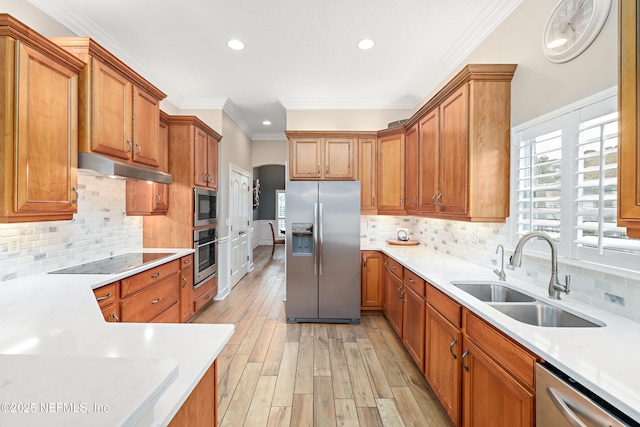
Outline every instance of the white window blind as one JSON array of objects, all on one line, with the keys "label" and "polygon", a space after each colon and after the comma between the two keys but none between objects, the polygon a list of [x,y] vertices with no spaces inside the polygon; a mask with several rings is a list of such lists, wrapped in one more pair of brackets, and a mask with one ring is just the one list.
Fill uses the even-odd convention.
[{"label": "white window blind", "polygon": [[[591,101],[571,109],[562,114],[551,114],[533,125],[520,128],[515,133],[514,149],[518,150],[517,164],[513,166],[518,179],[513,188],[517,218],[514,222],[514,232],[518,238],[532,231],[543,231],[550,235],[557,244],[561,256],[618,267],[636,269],[640,258],[640,240],[628,239],[626,229],[617,226],[617,176],[618,144],[617,101],[615,96],[608,95],[596,101]],[[548,252],[543,245],[533,243],[527,246],[533,251]]]},{"label": "white window blind", "polygon": [[286,199],[284,190],[276,190],[276,212],[277,228],[276,233],[279,235],[284,235],[286,214],[286,206],[285,201]]}]

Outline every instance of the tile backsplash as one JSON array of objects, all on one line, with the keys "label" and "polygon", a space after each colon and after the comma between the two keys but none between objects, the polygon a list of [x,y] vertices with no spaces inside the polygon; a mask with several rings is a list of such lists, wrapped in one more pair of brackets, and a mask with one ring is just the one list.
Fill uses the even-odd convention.
[{"label": "tile backsplash", "polygon": [[[361,239],[366,242],[383,244],[388,239],[395,238],[396,228],[408,228],[410,238],[433,250],[440,251],[486,268],[494,269],[499,260],[496,250],[498,243],[505,247],[505,263],[515,247],[517,240],[513,240],[509,231],[508,223],[474,223],[407,216],[361,216]],[[640,271],[617,275],[613,269],[598,269],[559,259],[559,273],[561,280],[566,273],[571,275],[571,293],[561,298],[572,298],[638,322],[640,322]],[[521,267],[513,269],[506,269],[507,280],[511,277],[532,283],[546,289],[550,275],[550,262],[548,258],[543,259],[525,255]]]},{"label": "tile backsplash", "polygon": [[[141,249],[142,245],[142,217],[127,217],[125,212],[126,194],[126,181],[78,173],[78,189],[79,193],[78,212],[71,221],[59,221],[11,224],[0,224],[0,282],[24,276],[53,270]],[[18,249],[10,252],[10,244],[17,241]]]}]

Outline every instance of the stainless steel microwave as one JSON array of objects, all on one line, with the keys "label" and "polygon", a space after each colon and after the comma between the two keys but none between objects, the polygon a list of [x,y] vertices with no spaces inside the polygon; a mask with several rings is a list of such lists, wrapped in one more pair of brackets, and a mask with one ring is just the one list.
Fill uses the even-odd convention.
[{"label": "stainless steel microwave", "polygon": [[199,188],[194,188],[194,227],[197,227],[209,225],[217,223],[217,192],[211,190]]}]

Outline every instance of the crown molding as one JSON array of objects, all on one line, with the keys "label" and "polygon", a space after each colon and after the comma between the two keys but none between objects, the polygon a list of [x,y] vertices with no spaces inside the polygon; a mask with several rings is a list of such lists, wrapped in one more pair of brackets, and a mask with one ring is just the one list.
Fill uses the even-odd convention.
[{"label": "crown molding", "polygon": [[339,99],[288,98],[279,98],[278,101],[288,110],[342,110],[365,109],[411,109],[415,107],[421,98],[411,95],[406,95],[408,96],[381,98]]},{"label": "crown molding", "polygon": [[254,133],[251,128],[248,124],[241,116],[236,105],[232,100],[228,99],[224,105],[223,110],[235,123],[250,139],[254,139],[253,138]]},{"label": "crown molding", "polygon": [[255,133],[251,139],[254,141],[288,141],[286,134],[283,132],[274,132],[270,133],[266,132],[259,132]]}]

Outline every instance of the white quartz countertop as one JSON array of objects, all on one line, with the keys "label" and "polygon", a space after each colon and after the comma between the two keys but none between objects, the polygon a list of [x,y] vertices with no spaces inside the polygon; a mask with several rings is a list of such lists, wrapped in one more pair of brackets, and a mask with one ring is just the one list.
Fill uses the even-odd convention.
[{"label": "white quartz countertop", "polygon": [[0,283],[0,425],[39,426],[128,426],[143,425],[164,426],[168,424],[233,334],[235,326],[223,324],[177,324],[105,323],[92,289],[192,253],[193,249],[151,249],[144,252],[172,252],[171,256],[119,274],[101,275],[38,274]]},{"label": "white quartz countertop", "polygon": [[[362,243],[361,250],[380,250],[417,274],[541,357],[565,373],[636,421],[640,423],[640,376],[638,368],[638,356],[640,352],[640,324],[609,312],[589,306],[563,294],[560,301],[551,300],[547,297],[546,290],[527,282],[510,278],[508,270],[506,284],[533,296],[538,300],[555,305],[584,317],[604,322],[607,326],[595,328],[536,327],[517,321],[452,285],[451,281],[497,281],[497,277],[493,272],[493,266],[485,268],[422,246],[396,246],[378,243],[371,245]],[[572,283],[573,288],[579,287],[581,283]]]}]

